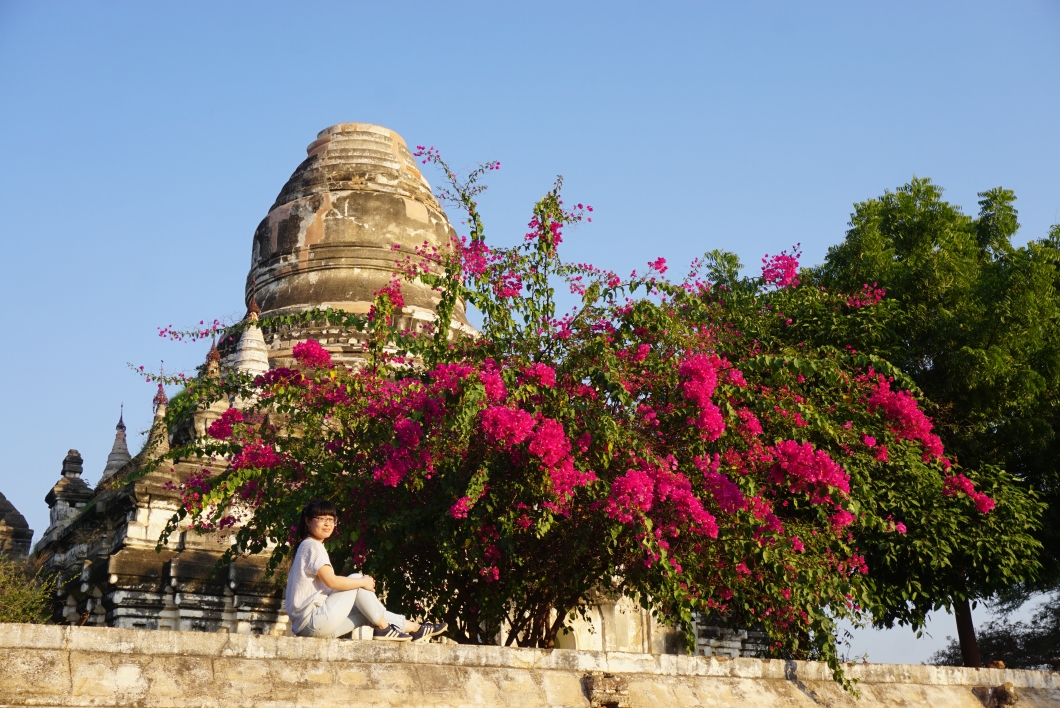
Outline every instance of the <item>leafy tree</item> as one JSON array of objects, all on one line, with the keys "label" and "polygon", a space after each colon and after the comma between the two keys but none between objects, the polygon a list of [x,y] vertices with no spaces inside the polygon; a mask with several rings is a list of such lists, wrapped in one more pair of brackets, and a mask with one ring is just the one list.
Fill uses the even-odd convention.
[{"label": "leafy tree", "polygon": [[[1060,580],[1060,541],[1058,534],[1060,455],[1058,395],[1060,388],[1060,229],[1054,227],[1047,238],[1016,248],[1011,242],[1019,227],[1013,193],[1001,187],[980,193],[980,214],[973,219],[942,199],[942,189],[925,179],[915,179],[894,192],[857,204],[844,242],[830,249],[825,263],[808,275],[827,291],[850,292],[860,289],[870,298],[887,297],[875,308],[880,316],[858,328],[810,326],[806,334],[817,344],[828,342],[874,351],[901,369],[932,404],[933,422],[951,458],[995,495],[1012,493],[1014,483],[1031,489],[1048,504],[1043,523],[1037,524],[1041,551],[1031,568],[1014,567],[1017,554],[1001,565],[984,561],[983,545],[1004,543],[988,526],[994,519],[980,518],[982,537],[953,546],[949,568],[910,600],[910,610],[881,616],[882,625],[910,621],[916,626],[928,606],[954,607],[966,665],[980,665],[968,601],[1001,593],[1055,586]],[[1033,523],[1037,512],[1032,504],[1020,515],[1019,524]],[[1027,570],[1041,570],[1033,584]],[[858,297],[846,307],[860,307]]]},{"label": "leafy tree", "polygon": [[[189,380],[180,404],[167,411],[170,426],[181,427],[193,412],[229,395],[237,402],[201,437],[173,447],[164,460],[201,460],[201,470],[182,480],[183,506],[175,521],[234,534],[233,553],[264,551],[274,543],[273,564],[289,555],[292,521],[309,497],[331,498],[340,509],[340,526],[330,545],[333,559],[360,564],[379,579],[394,606],[445,616],[458,642],[491,642],[504,630],[509,644],[546,647],[596,587],[618,585],[666,620],[690,630],[693,613],[718,611],[768,631],[774,656],[825,659],[842,678],[835,642],[835,619],[889,611],[885,580],[873,581],[873,556],[884,574],[935,572],[952,554],[936,550],[1003,538],[1007,564],[1027,562],[1031,545],[1020,511],[1033,505],[1016,489],[988,483],[985,491],[951,464],[900,370],[880,358],[793,335],[809,326],[783,313],[824,309],[839,327],[856,329],[876,316],[872,308],[833,308],[844,299],[799,282],[797,259],[786,254],[767,259],[760,277],[740,278],[734,255],[712,252],[680,283],[669,282],[661,257],[642,276],[626,278],[558,257],[564,230],[589,217],[590,207],[564,208],[558,185],[535,205],[523,245],[508,249],[489,248],[475,200],[486,164],[461,183],[434,151],[421,153],[447,174],[450,200],[466,209],[471,236],[444,250],[410,253],[402,274],[439,288],[441,301],[435,327],[401,331],[393,315],[403,306],[400,278],[379,292],[367,318],[324,310],[304,314],[368,331],[364,366],[355,370],[333,364],[327,351],[313,340],[295,346],[296,368],[273,370],[253,380],[235,373]],[[449,318],[459,298],[484,313],[479,336],[453,336]],[[581,299],[568,314],[557,314],[554,287],[562,283]]]},{"label": "leafy tree", "polygon": [[25,563],[0,554],[0,622],[15,623],[45,623],[51,615],[52,584],[50,578]]},{"label": "leafy tree", "polygon": [[[1001,660],[1007,668],[1033,669],[1055,671],[1060,669],[1060,602],[1052,598],[1036,611],[1030,622],[1011,622],[1006,619],[993,620],[980,630],[977,637],[984,662],[989,664]],[[949,645],[932,656],[928,662],[939,665],[963,665],[963,657],[959,641],[951,641]]]}]

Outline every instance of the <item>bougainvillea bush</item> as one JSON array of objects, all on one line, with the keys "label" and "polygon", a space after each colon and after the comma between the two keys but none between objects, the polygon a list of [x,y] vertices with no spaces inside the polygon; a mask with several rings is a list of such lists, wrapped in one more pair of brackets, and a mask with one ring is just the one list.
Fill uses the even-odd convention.
[{"label": "bougainvillea bush", "polygon": [[[327,350],[312,339],[294,347],[295,367],[273,370],[251,381],[231,371],[222,381],[194,380],[176,417],[229,393],[237,402],[202,438],[170,451],[170,459],[202,459],[204,471],[185,483],[181,520],[190,514],[201,528],[233,532],[238,553],[273,549],[276,562],[289,553],[296,513],[310,497],[329,497],[340,509],[339,529],[328,546],[338,565],[356,565],[378,578],[395,608],[445,618],[460,643],[493,643],[502,628],[508,644],[546,647],[595,590],[626,592],[669,622],[689,630],[694,613],[717,613],[767,630],[777,656],[823,658],[839,672],[835,620],[881,609],[879,589],[869,583],[878,557],[906,563],[926,543],[958,538],[958,528],[1005,516],[1011,500],[996,497],[951,465],[922,407],[892,367],[863,353],[804,344],[770,333],[772,326],[791,327],[775,303],[821,296],[799,282],[797,262],[789,253],[766,259],[761,277],[737,278],[725,254],[709,254],[683,282],[669,282],[662,258],[631,278],[560,259],[564,231],[591,216],[591,207],[564,205],[558,185],[537,204],[520,247],[490,248],[475,201],[486,164],[461,183],[434,150],[421,150],[422,159],[439,164],[451,184],[447,197],[467,211],[470,235],[445,250],[405,253],[404,266],[359,325],[370,333],[360,369],[333,363]],[[439,289],[438,319],[432,328],[403,331],[396,327],[402,280],[416,277]],[[481,332],[471,337],[451,328],[450,314],[460,298],[482,313]],[[557,312],[555,287],[569,289],[578,304],[571,312]],[[870,306],[849,308],[851,319],[863,319]]]}]

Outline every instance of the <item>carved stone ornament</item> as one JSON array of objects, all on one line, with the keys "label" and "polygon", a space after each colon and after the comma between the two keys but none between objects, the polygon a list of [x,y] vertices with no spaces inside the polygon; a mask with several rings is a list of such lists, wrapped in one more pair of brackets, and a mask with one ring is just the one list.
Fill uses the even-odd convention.
[{"label": "carved stone ornament", "polygon": [[632,708],[629,696],[628,684],[625,678],[614,674],[601,672],[593,672],[586,675],[584,679],[585,690],[593,708]]}]

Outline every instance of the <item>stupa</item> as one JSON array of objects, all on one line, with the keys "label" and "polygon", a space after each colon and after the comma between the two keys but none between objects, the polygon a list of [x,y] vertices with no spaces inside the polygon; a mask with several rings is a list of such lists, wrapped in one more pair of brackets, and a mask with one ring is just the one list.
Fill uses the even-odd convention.
[{"label": "stupa", "polygon": [[[366,123],[343,123],[323,130],[307,148],[308,157],[298,166],[255,231],[250,269],[246,283],[246,303],[257,300],[263,319],[301,312],[314,308],[332,308],[366,315],[377,293],[394,279],[398,263],[408,258],[418,261],[417,248],[445,249],[456,234],[402,137],[390,129]],[[263,333],[272,365],[289,365],[292,345],[307,338],[315,338],[331,351],[333,360],[354,363],[362,353],[363,334],[357,331],[316,323],[295,327],[270,325]],[[432,321],[439,294],[421,282],[401,283],[404,305],[397,324],[409,328]],[[462,303],[458,303],[453,314],[454,327],[469,329]],[[231,341],[222,350],[232,352]]]}]

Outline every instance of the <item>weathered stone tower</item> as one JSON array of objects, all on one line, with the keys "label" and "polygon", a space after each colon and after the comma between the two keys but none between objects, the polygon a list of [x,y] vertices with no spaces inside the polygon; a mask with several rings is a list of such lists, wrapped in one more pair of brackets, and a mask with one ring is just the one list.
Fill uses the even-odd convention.
[{"label": "weathered stone tower", "polygon": [[[308,156],[294,172],[254,234],[251,265],[246,284],[246,303],[255,296],[264,317],[294,313],[317,307],[329,307],[359,314],[368,313],[377,292],[393,280],[397,262],[416,257],[418,247],[445,249],[455,233],[403,139],[391,129],[364,123],[342,123],[321,131],[307,149]],[[271,360],[288,365],[292,345],[311,336],[327,346],[335,360],[349,363],[358,358],[363,340],[361,333],[323,326],[267,328],[264,334]],[[402,283],[404,327],[433,320],[438,295],[421,283]],[[467,327],[462,302],[454,313],[454,325]]]}]

